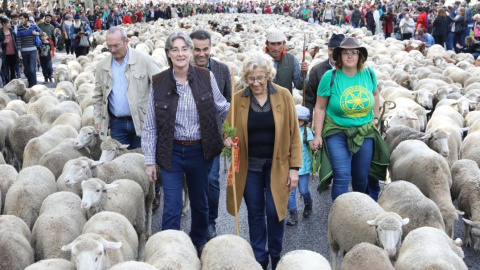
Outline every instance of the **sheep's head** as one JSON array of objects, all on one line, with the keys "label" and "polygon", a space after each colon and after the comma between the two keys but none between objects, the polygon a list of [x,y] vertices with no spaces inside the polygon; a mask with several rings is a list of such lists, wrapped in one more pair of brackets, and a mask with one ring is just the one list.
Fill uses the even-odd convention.
[{"label": "sheep's head", "polygon": [[81,205],[82,209],[87,210],[93,207],[94,208],[98,206],[101,202],[103,196],[108,190],[116,188],[119,184],[107,184],[100,179],[96,178],[91,178],[87,180],[82,182],[81,187],[82,185],[82,201]]},{"label": "sheep's head", "polygon": [[413,97],[414,97],[416,102],[422,106],[427,109],[432,109],[433,107],[433,101],[434,95],[428,91],[426,90],[419,90],[411,92]]},{"label": "sheep's head", "polygon": [[74,148],[77,149],[81,149],[81,148],[90,146],[93,142],[94,144],[97,134],[94,127],[90,126],[85,126],[87,127],[82,127],[74,143]]},{"label": "sheep's head", "polygon": [[4,86],[4,91],[8,94],[15,94],[16,96],[23,97],[25,94],[27,89],[25,83],[23,82],[19,79],[12,79],[8,84]]},{"label": "sheep's head", "polygon": [[92,177],[93,173],[92,174],[92,169],[97,166],[104,163],[100,161],[94,161],[90,159],[84,157],[80,157],[75,160],[72,164],[67,173],[64,180],[66,186],[71,188],[77,183],[84,181]]},{"label": "sheep's head", "polygon": [[122,144],[116,140],[111,138],[108,138],[102,142],[101,147],[102,153],[100,158],[99,161],[106,162],[112,161],[114,159],[122,154],[123,154],[124,149],[125,151],[129,145],[126,145]]},{"label": "sheep's head", "polygon": [[[470,226],[471,226],[471,231],[473,238],[474,246],[473,244],[474,251],[479,252],[480,250],[480,222],[478,221],[474,222],[470,220],[463,218],[463,221]],[[466,240],[465,245],[468,246],[466,247],[471,246],[470,239],[468,238],[466,238]]]},{"label": "sheep's head", "polygon": [[449,152],[448,139],[451,133],[441,130],[435,130],[434,132],[428,133],[420,139],[425,140],[426,140],[426,144],[433,150],[445,157],[449,156]]},{"label": "sheep's head", "polygon": [[444,204],[438,205],[441,214],[445,225],[445,230],[447,234],[450,238],[453,238],[454,232],[454,224],[457,219],[458,221],[459,215],[464,215],[464,212],[457,210],[451,203],[449,204]]},{"label": "sheep's head", "polygon": [[409,218],[402,219],[398,214],[391,212],[385,212],[380,214],[373,220],[367,221],[367,224],[371,225],[376,227],[378,241],[380,246],[381,246],[385,249],[391,258],[396,255],[397,250],[401,244],[402,233],[403,231],[401,227],[409,223]]},{"label": "sheep's head", "polygon": [[79,236],[79,237],[69,244],[62,246],[62,251],[71,251],[72,258],[75,258],[76,269],[83,270],[99,270],[106,269],[106,258],[105,249],[118,249],[122,246],[122,242],[111,242],[106,240],[98,234],[92,233],[86,233]]},{"label": "sheep's head", "polygon": [[405,109],[401,108],[397,108],[389,112],[385,118],[387,123],[387,129],[394,126],[404,125],[407,126],[412,127],[412,121],[419,121],[418,117],[412,113],[409,112]]}]

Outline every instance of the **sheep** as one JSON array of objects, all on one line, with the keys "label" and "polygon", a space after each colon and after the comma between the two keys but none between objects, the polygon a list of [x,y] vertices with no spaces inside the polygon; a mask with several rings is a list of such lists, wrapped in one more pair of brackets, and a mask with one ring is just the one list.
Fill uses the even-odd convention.
[{"label": "sheep", "polygon": [[13,155],[13,151],[9,137],[9,134],[14,125],[17,118],[18,118],[18,114],[10,110],[5,109],[0,111],[0,150],[3,154],[8,163],[12,163]]},{"label": "sheep", "polygon": [[136,260],[136,253],[138,249],[138,241],[135,230],[128,220],[122,215],[117,213],[105,211],[95,215],[85,224],[82,234],[72,242],[62,247],[62,251],[71,251],[71,261],[74,262],[78,270],[102,270],[107,269],[116,264],[125,261]]},{"label": "sheep", "polygon": [[460,114],[464,117],[469,113],[469,109],[473,104],[473,109],[477,102],[472,101],[465,97],[462,97],[456,100],[454,99],[445,99],[441,100],[437,103],[436,107],[445,106],[449,106],[457,110],[459,114]]},{"label": "sheep", "polygon": [[75,60],[74,60],[67,62],[67,65],[71,75],[71,82],[74,82],[77,76],[82,72],[82,68],[79,62]]},{"label": "sheep", "polygon": [[[231,235],[222,235],[217,237],[216,237],[207,242],[202,253],[201,260],[202,269],[207,270],[240,269],[262,269],[259,263],[255,259],[252,248],[248,242],[239,236]],[[232,254],[235,254],[235,260],[231,260]]]},{"label": "sheep", "polygon": [[157,270],[159,269],[149,264],[143,262],[129,261],[127,262],[123,262],[115,265],[108,270],[140,270],[138,269],[145,270]]},{"label": "sheep", "polygon": [[56,66],[53,76],[54,79],[57,84],[60,82],[65,81],[70,81],[72,80],[72,76],[70,71],[67,65],[64,64],[60,64]]},{"label": "sheep", "polygon": [[334,270],[339,269],[338,253],[341,248],[346,253],[357,244],[362,242],[366,242],[379,245],[391,256],[395,256],[397,250],[401,244],[402,226],[408,224],[409,218],[402,219],[398,214],[391,212],[386,212],[374,201],[368,195],[357,192],[349,192],[338,196],[333,203],[328,218],[328,241],[330,246],[332,258],[332,265]]},{"label": "sheep", "polygon": [[423,141],[427,144],[429,148],[435,151],[445,157],[449,155],[448,140],[450,134],[444,131],[440,130],[433,131],[426,134],[418,131],[407,126],[401,125],[390,127],[386,132],[385,141],[389,148],[390,155],[398,145],[398,144],[405,140],[419,140]]},{"label": "sheep", "polygon": [[435,90],[440,87],[444,86],[448,87],[449,85],[449,84],[442,80],[438,79],[433,79],[427,78],[425,79],[419,80],[414,89],[412,90],[416,90],[423,89],[426,87],[433,87]]},{"label": "sheep", "polygon": [[93,105],[89,105],[91,106],[86,107],[83,111],[81,119],[81,127],[90,126],[94,126],[95,122],[94,121],[94,109]]},{"label": "sheep", "polygon": [[129,179],[135,181],[141,186],[145,196],[145,207],[147,215],[147,236],[151,235],[152,204],[154,197],[154,184],[149,182],[145,173],[145,169],[144,156],[136,153],[129,153],[119,157],[110,162],[105,163],[98,161],[94,161],[87,158],[78,158],[73,162],[66,172],[64,172],[65,176],[63,180],[67,187],[73,187],[77,183],[92,178],[100,178],[107,184],[119,179]]},{"label": "sheep", "polygon": [[[331,270],[330,264],[323,256],[318,253],[308,250],[295,250],[289,252],[282,257],[277,266],[276,270],[288,270],[292,269],[303,270],[315,269],[324,270]],[[244,268],[247,269],[252,269],[250,268]]]},{"label": "sheep", "polygon": [[24,154],[23,168],[31,166],[38,165],[40,160],[43,155],[49,151],[62,142],[65,138],[76,138],[77,134],[76,130],[70,126],[61,125],[52,128],[41,135],[37,137],[30,140],[25,147]]},{"label": "sheep", "polygon": [[478,167],[477,163],[471,160],[458,160],[452,167],[452,178],[453,182],[452,187],[452,197],[457,200],[459,210],[466,212],[463,219],[465,226],[464,243],[466,247],[472,246],[472,243],[470,233],[471,231],[474,239],[474,244],[473,246],[475,251],[480,251],[480,174],[480,170]]},{"label": "sheep", "polygon": [[19,163],[23,162],[23,153],[26,146],[30,139],[37,137],[44,133],[44,129],[42,126],[38,117],[30,114],[26,114],[18,117],[15,122],[9,133],[9,138],[15,158]]},{"label": "sheep", "polygon": [[469,159],[475,161],[480,167],[480,147],[478,143],[480,139],[480,132],[476,131],[478,132],[469,133],[465,138],[461,146],[460,151],[460,158],[463,159]]},{"label": "sheep", "polygon": [[43,96],[39,98],[39,99],[32,103],[29,103],[29,106],[27,110],[27,114],[32,114],[36,115],[39,119],[42,119],[43,115],[50,109],[54,107],[59,104],[59,101],[55,98],[51,96]]},{"label": "sheep", "polygon": [[19,116],[27,113],[28,106],[27,105],[23,100],[13,100],[9,102],[5,108],[5,110],[10,110],[16,112]]},{"label": "sheep", "polygon": [[43,200],[49,195],[56,192],[55,182],[55,178],[51,172],[44,167],[38,165],[23,169],[18,175],[16,180],[11,186],[6,195],[4,209],[4,213],[8,215],[14,215],[19,217],[25,221],[29,228],[32,228],[38,216]]},{"label": "sheep", "polygon": [[125,145],[112,138],[107,138],[101,142],[101,156],[99,160],[100,161],[108,162],[126,153],[139,153],[143,154],[142,150],[141,149],[137,149],[127,150],[128,145]]},{"label": "sheep", "polygon": [[447,83],[448,84],[453,84],[453,80],[452,80],[448,77],[443,76],[442,74],[436,73],[430,73],[427,77],[427,78],[432,79],[436,79],[441,80]]},{"label": "sheep", "polygon": [[[412,100],[408,98],[404,98],[400,97],[401,98],[397,98],[393,101],[395,102],[397,106],[405,108],[417,115],[417,117],[419,121],[420,127],[420,131],[424,131],[426,127],[427,123],[427,117],[426,115],[432,111],[428,110],[424,110],[426,109],[420,105]],[[430,97],[434,97],[432,93]],[[432,100],[428,101],[431,102]]]},{"label": "sheep", "polygon": [[80,86],[85,83],[95,84],[95,78],[93,74],[88,72],[81,72],[75,79],[73,84],[75,91],[78,91]]},{"label": "sheep", "polygon": [[10,97],[6,94],[2,92],[0,92],[0,110],[2,110],[6,108],[7,104],[11,101]]},{"label": "sheep", "polygon": [[156,267],[160,270],[201,270],[201,264],[199,259],[198,259],[196,250],[189,236],[185,232],[174,230],[165,230],[160,232],[159,232],[149,238],[146,244],[145,253],[145,262],[150,264]]},{"label": "sheep", "polygon": [[437,153],[429,148],[425,143],[415,140],[407,140],[400,143],[391,154],[391,163],[389,168],[392,181],[399,180],[405,180],[417,186],[424,195],[436,203],[441,212],[447,234],[452,238],[454,231],[454,223],[458,218],[458,214],[464,214],[454,208],[451,200],[450,189],[452,181],[449,167],[445,159]]},{"label": "sheep", "polygon": [[413,100],[424,107],[424,108],[431,109],[433,108],[433,99],[434,95],[426,90],[421,90],[411,91],[404,88],[396,87],[388,87],[380,92],[381,96],[386,100],[393,101],[401,97],[408,98]]},{"label": "sheep", "polygon": [[24,269],[27,270],[46,270],[44,269],[53,270],[76,270],[75,265],[71,262],[64,259],[54,258],[56,259],[50,259],[38,261],[38,262],[31,265]]},{"label": "sheep", "polygon": [[471,77],[470,73],[458,67],[454,66],[449,66],[443,71],[442,75],[448,77],[453,80],[454,83],[459,83],[463,86],[464,86],[466,81]]},{"label": "sheep", "polygon": [[[101,144],[102,144],[98,134],[93,126],[85,126],[80,129],[80,131],[74,143],[74,149],[88,148],[90,155],[93,160],[99,160],[102,154]],[[112,159],[106,161],[114,160]]]},{"label": "sheep", "polygon": [[57,98],[61,101],[65,101],[67,100],[72,101],[76,101],[76,94],[75,90],[78,90],[74,86],[70,81],[62,81],[57,83],[55,91]]},{"label": "sheep", "polygon": [[415,75],[411,75],[408,73],[402,70],[400,71],[394,72],[393,76],[392,76],[394,81],[398,84],[408,89],[413,90],[417,84],[419,80],[419,78]]},{"label": "sheep", "polygon": [[111,211],[119,213],[125,216],[132,224],[137,232],[139,245],[138,256],[140,260],[144,259],[146,237],[145,226],[145,213],[144,194],[142,189],[139,184],[133,181],[125,179],[116,180],[110,184],[107,184],[99,178],[92,178],[82,182],[82,199],[81,203],[82,209],[87,210],[87,218],[89,219],[95,214],[102,211]]},{"label": "sheep", "polygon": [[456,241],[453,240],[444,232],[436,228],[428,227],[421,227],[410,232],[405,239],[399,253],[399,255],[395,265],[395,270],[428,269],[445,269],[466,270],[468,269],[463,260],[464,254],[461,248]]},{"label": "sheep", "polygon": [[24,270],[26,267],[34,262],[34,251],[31,245],[31,234],[30,230],[23,220],[13,215],[0,215],[0,269],[17,270]]},{"label": "sheep", "polygon": [[389,111],[386,115],[385,114],[383,119],[386,123],[386,126],[387,130],[392,127],[394,126],[403,125],[408,126],[412,128],[417,131],[420,131],[420,123],[418,117],[417,119],[417,115],[410,111],[406,109],[401,107],[398,107],[393,110]]},{"label": "sheep", "polygon": [[0,165],[3,164],[5,164],[6,163],[4,158],[3,153],[0,152]]},{"label": "sheep", "polygon": [[71,242],[79,236],[82,232],[83,227],[87,220],[84,211],[80,208],[81,200],[79,196],[70,192],[57,192],[50,195],[43,201],[39,214],[40,214],[32,229],[32,235],[33,239],[32,244],[35,250],[35,259],[38,260],[57,258],[70,259],[70,254],[62,251],[61,247]]},{"label": "sheep", "polygon": [[62,141],[56,146],[52,149],[45,153],[39,160],[38,164],[47,168],[54,174],[56,180],[62,172],[63,167],[67,161],[80,157],[90,156],[87,149],[75,149],[74,146],[75,138],[67,138]]},{"label": "sheep", "polygon": [[72,113],[77,114],[80,119],[81,114],[81,110],[79,105],[76,102],[72,101],[64,101],[51,108],[44,113],[41,119],[42,124],[45,125],[46,128],[50,128],[52,124],[58,117],[64,113]]},{"label": "sheep", "polygon": [[4,213],[3,212],[3,207],[5,203],[5,199],[7,192],[11,186],[17,178],[18,174],[16,170],[13,166],[7,164],[3,164],[1,165],[0,166],[0,214]]},{"label": "sheep", "polygon": [[57,119],[50,125],[50,128],[52,128],[59,125],[67,125],[72,127],[78,132],[81,128],[81,118],[77,115],[79,114],[71,113],[66,113],[68,112],[60,114]]},{"label": "sheep", "polygon": [[[414,184],[400,180],[388,184],[381,192],[377,203],[386,211],[394,212],[402,216],[409,217],[410,222],[404,227],[402,239],[404,239],[409,232],[419,227],[428,226],[440,229],[445,231],[445,225],[439,209],[435,203],[430,199],[426,197],[422,193]],[[412,202],[416,202],[413,205]]]},{"label": "sheep", "polygon": [[40,91],[34,88],[27,88],[24,82],[19,79],[12,79],[8,84],[3,87],[4,91],[8,94],[13,94],[20,98],[22,100],[27,103],[31,100],[30,99],[39,94]]},{"label": "sheep", "polygon": [[376,246],[369,243],[359,243],[352,248],[345,256],[342,263],[342,269],[345,270],[395,270],[391,263],[387,252]]}]

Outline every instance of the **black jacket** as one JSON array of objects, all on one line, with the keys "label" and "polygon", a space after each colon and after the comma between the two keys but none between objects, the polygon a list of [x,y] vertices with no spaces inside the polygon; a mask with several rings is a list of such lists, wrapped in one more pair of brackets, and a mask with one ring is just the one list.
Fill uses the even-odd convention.
[{"label": "black jacket", "polygon": [[[2,56],[3,60],[6,54],[6,48],[7,44],[3,43],[6,38],[2,27],[0,30],[0,42],[2,50]],[[14,45],[15,55],[18,55],[18,53],[16,41],[16,35],[13,30],[13,25],[12,28],[10,30],[12,37],[13,43]]]},{"label": "black jacket", "polygon": [[454,33],[460,33],[464,31],[465,27],[465,17],[461,16],[460,15],[457,19],[449,17],[447,17],[447,20],[455,23],[455,29]]},{"label": "black jacket", "polygon": [[434,20],[433,25],[432,35],[435,36],[443,36],[447,34],[448,26],[448,22],[446,17],[438,17]]},{"label": "black jacket", "polygon": [[310,120],[312,120],[313,109],[314,109],[316,102],[318,86],[325,72],[332,69],[330,64],[328,59],[314,66],[310,71],[309,76],[309,80],[305,90],[305,105],[310,111]]}]

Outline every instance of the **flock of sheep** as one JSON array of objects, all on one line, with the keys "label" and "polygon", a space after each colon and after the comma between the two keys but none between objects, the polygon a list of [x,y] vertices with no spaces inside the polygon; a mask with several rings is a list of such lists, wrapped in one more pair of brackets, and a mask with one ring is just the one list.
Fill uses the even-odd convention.
[{"label": "flock of sheep", "polygon": [[[468,269],[463,260],[462,240],[453,240],[453,223],[461,218],[465,224],[464,244],[480,251],[480,115],[477,104],[480,99],[480,69],[473,65],[474,58],[467,54],[456,54],[434,45],[425,53],[417,41],[400,41],[379,35],[373,36],[367,30],[344,27],[311,25],[292,18],[274,15],[237,14],[233,15],[216,14],[125,26],[130,37],[130,46],[150,54],[162,69],[168,68],[164,47],[167,36],[173,31],[191,31],[195,29],[212,29],[212,56],[227,64],[234,73],[237,90],[244,85],[239,78],[239,69],[245,56],[252,50],[264,50],[266,29],[273,26],[282,29],[289,38],[287,49],[301,60],[304,33],[309,45],[306,59],[311,67],[327,59],[327,48],[325,44],[333,32],[357,37],[370,53],[366,65],[375,69],[384,106],[385,139],[391,152],[390,183],[384,188],[377,203],[366,195],[353,192],[342,195],[333,203],[328,219],[328,240],[332,254],[331,264],[318,253],[305,250],[292,251],[282,256],[278,269],[340,269],[339,252],[342,258],[342,269]],[[145,175],[144,156],[136,151],[129,151],[117,141],[110,138],[102,142],[94,130],[92,98],[96,63],[108,54],[105,50],[105,32],[95,32],[91,38],[96,47],[87,55],[75,59],[66,57],[55,69],[56,89],[50,89],[40,85],[28,89],[21,80],[13,80],[0,91],[0,248],[0,269],[116,269],[262,269],[255,260],[249,243],[237,236],[222,235],[208,242],[199,260],[189,237],[184,232],[168,230],[151,235],[153,187]],[[212,22],[223,30],[232,29],[225,37],[211,28]],[[294,90],[295,102],[301,102],[301,91]],[[446,63],[444,56],[457,60],[457,64]],[[458,209],[452,203],[456,198]]]}]

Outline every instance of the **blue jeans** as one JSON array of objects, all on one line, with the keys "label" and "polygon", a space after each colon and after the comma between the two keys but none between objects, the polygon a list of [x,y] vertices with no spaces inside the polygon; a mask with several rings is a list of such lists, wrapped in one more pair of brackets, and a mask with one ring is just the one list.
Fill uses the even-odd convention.
[{"label": "blue jeans", "polygon": [[379,179],[375,177],[374,176],[368,175],[368,182],[367,187],[364,193],[370,196],[374,201],[378,201],[378,197],[381,190],[379,182]]},{"label": "blue jeans", "polygon": [[190,146],[183,146],[174,142],[172,154],[172,170],[161,169],[161,175],[163,184],[164,196],[164,205],[162,219],[162,230],[172,229],[180,231],[182,207],[182,183],[185,174],[187,184],[191,210],[191,227],[190,236],[194,245],[201,246],[206,244],[208,223],[208,179],[209,167],[211,162],[204,159],[203,145],[199,144]]},{"label": "blue jeans", "polygon": [[36,72],[37,56],[37,51],[22,51],[21,53],[23,60],[24,69],[24,73],[28,81],[28,86],[29,88],[37,84]]},{"label": "blue jeans", "polygon": [[112,139],[118,140],[122,144],[129,144],[128,149],[132,149],[141,148],[141,137],[136,135],[135,127],[132,120],[128,120],[124,118],[118,118],[110,114],[110,131]]},{"label": "blue jeans", "polygon": [[362,192],[366,190],[368,179],[368,174],[373,152],[373,138],[366,138],[358,151],[352,155],[348,149],[347,142],[347,136],[343,133],[337,133],[325,139],[327,144],[329,156],[333,171],[332,200],[333,202],[340,195],[348,192],[350,181],[351,179],[353,191]]},{"label": "blue jeans", "polygon": [[[264,262],[269,260],[269,256],[279,258],[282,250],[284,230],[284,220],[279,221],[271,190],[271,164],[265,164],[262,172],[258,172],[248,171],[244,194],[244,199],[247,207],[250,242],[254,253],[255,259],[259,262]],[[267,238],[268,236],[268,247],[266,250]]]},{"label": "blue jeans", "polygon": [[[298,188],[298,189],[304,200],[304,204],[307,204],[312,202],[311,195],[308,188],[308,183],[310,174],[305,174],[303,175],[299,175]],[[296,203],[296,192],[297,188],[294,188],[290,193],[288,203],[288,209],[291,210],[297,210]]]},{"label": "blue jeans", "polygon": [[220,155],[214,158],[209,169],[209,173],[208,177],[209,185],[208,201],[209,207],[209,224],[216,225],[215,221],[218,216],[218,210],[220,191],[219,175],[220,165]]},{"label": "blue jeans", "polygon": [[452,32],[448,32],[445,40],[446,50],[452,50],[454,49],[453,45],[454,47],[453,40],[453,34]]}]

